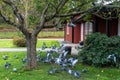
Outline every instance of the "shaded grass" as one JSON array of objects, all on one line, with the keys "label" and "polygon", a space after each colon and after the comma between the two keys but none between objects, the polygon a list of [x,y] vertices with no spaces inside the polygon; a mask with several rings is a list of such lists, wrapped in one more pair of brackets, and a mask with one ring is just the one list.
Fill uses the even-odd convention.
[{"label": "shaded grass", "polygon": [[[38,38],[52,38],[50,37],[55,38],[63,38],[64,36],[64,31],[60,31],[48,32],[41,31],[38,36]],[[12,39],[18,36],[18,35],[22,35],[21,34],[20,32],[0,32],[0,38],[3,39]]]},{"label": "shaded grass", "polygon": [[[73,76],[68,74],[67,72],[63,71],[62,72],[51,75],[50,75],[47,73],[50,68],[51,70],[51,67],[55,66],[59,68],[59,66],[54,64],[46,63],[44,63],[40,62],[38,68],[30,71],[26,70],[25,71],[22,67],[21,59],[25,57],[26,54],[23,52],[12,52],[8,53],[10,52],[5,53],[7,52],[2,53],[1,51],[0,56],[0,80],[120,80],[119,73],[120,73],[120,69],[112,68],[97,68],[90,66],[83,65],[79,63],[78,63],[75,68],[72,69],[74,70],[78,70],[81,74],[81,78],[78,79]],[[10,68],[6,70],[4,67],[5,62],[10,62],[12,64]],[[7,54],[9,56],[8,60],[3,60],[2,57],[3,54]],[[89,71],[87,73],[83,73],[80,71],[84,68],[85,68]],[[12,70],[15,66],[18,70],[17,72],[13,72]],[[14,59],[14,55],[18,55],[18,59]],[[45,54],[46,53],[41,53],[42,58]]]},{"label": "shaded grass", "polygon": [[[38,40],[37,43],[37,47],[40,48],[41,48],[44,42],[45,42],[47,47],[51,47],[52,45],[56,44],[57,47],[60,46],[59,42],[56,40]],[[0,48],[16,48],[15,44],[14,46],[13,44],[13,40],[0,40]]]}]

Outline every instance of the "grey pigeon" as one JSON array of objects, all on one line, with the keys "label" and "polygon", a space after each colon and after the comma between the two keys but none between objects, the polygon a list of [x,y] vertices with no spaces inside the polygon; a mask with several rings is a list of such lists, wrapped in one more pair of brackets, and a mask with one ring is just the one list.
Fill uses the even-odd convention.
[{"label": "grey pigeon", "polygon": [[78,59],[76,59],[72,61],[73,62],[69,64],[71,65],[69,66],[74,67],[78,61]]},{"label": "grey pigeon", "polygon": [[12,65],[10,63],[6,62],[5,64],[5,68],[7,69]]},{"label": "grey pigeon", "polygon": [[112,54],[108,55],[107,59],[114,62],[115,64],[116,62],[116,58],[115,54]]},{"label": "grey pigeon", "polygon": [[13,56],[15,57],[13,58],[18,59],[18,56],[16,55]]},{"label": "grey pigeon", "polygon": [[42,51],[43,50],[47,48],[46,43],[43,43],[42,47]]},{"label": "grey pigeon", "polygon": [[74,60],[74,58],[69,58],[68,61],[68,63],[72,63]]},{"label": "grey pigeon", "polygon": [[86,67],[85,69],[84,67],[82,70],[82,73],[86,73],[87,71]]},{"label": "grey pigeon", "polygon": [[71,27],[75,27],[75,24],[71,23],[69,23],[68,26]]},{"label": "grey pigeon", "polygon": [[69,67],[67,71],[69,73],[67,74],[72,74],[73,73],[73,69],[72,71]]},{"label": "grey pigeon", "polygon": [[40,55],[39,53],[36,57],[38,63],[40,60]]},{"label": "grey pigeon", "polygon": [[17,68],[13,68],[13,72],[17,72]]},{"label": "grey pigeon", "polygon": [[3,59],[6,60],[8,59],[8,56],[7,55],[3,55]]},{"label": "grey pigeon", "polygon": [[65,46],[63,44],[57,49],[59,53],[60,52],[61,52],[65,50]]},{"label": "grey pigeon", "polygon": [[56,58],[55,63],[57,64],[61,64],[61,58]]},{"label": "grey pigeon", "polygon": [[75,70],[74,75],[76,78],[80,78],[80,74],[77,70],[76,72]]},{"label": "grey pigeon", "polygon": [[22,63],[25,64],[27,62],[27,58],[23,58],[25,59],[22,59]]},{"label": "grey pigeon", "polygon": [[48,74],[53,74],[58,72],[57,68],[55,67],[52,68],[52,69],[48,71]]},{"label": "grey pigeon", "polygon": [[54,46],[51,47],[53,50],[56,49],[56,45],[52,45]]}]

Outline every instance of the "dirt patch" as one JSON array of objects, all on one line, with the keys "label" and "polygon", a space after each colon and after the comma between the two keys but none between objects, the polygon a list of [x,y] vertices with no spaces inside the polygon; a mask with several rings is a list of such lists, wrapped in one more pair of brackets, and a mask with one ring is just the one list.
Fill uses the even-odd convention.
[{"label": "dirt patch", "polygon": [[0,32],[14,32],[18,30],[15,28],[0,28]]}]

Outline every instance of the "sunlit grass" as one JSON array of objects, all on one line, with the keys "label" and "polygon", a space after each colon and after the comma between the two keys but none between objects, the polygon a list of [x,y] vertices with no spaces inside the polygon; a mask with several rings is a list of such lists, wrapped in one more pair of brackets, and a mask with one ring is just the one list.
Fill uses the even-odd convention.
[{"label": "sunlit grass", "polygon": [[[39,33],[38,38],[64,38],[64,31],[56,31],[48,32],[50,31],[46,32],[43,31]],[[20,32],[0,32],[0,39],[12,39],[18,36],[18,35],[22,35],[21,34]]]},{"label": "sunlit grass", "polygon": [[[57,47],[60,46],[59,42],[56,40],[38,40],[37,43],[37,48],[41,48],[44,42],[45,42],[47,47],[50,47],[54,45],[55,43]],[[14,46],[13,44],[13,40],[8,40],[4,39],[6,40],[0,40],[0,48],[16,48],[15,44]]]},{"label": "sunlit grass", "polygon": [[[81,63],[78,63],[75,68],[71,68],[74,70],[78,70],[80,72],[81,76],[79,79],[75,78],[73,75],[69,75],[66,71],[61,71],[58,73],[54,73],[56,74],[50,75],[48,74],[48,70],[52,68],[54,66],[58,68],[59,70],[60,66],[53,64],[48,63],[44,63],[40,62],[38,68],[30,71],[26,70],[23,69],[21,59],[24,58],[25,58],[26,54],[25,52],[0,52],[0,80],[120,80],[119,73],[120,75],[120,69],[112,68],[98,68],[91,66],[82,65]],[[11,63],[11,67],[10,68],[6,70],[4,67],[5,62],[9,62]],[[3,54],[9,55],[8,60],[3,60],[2,57]],[[88,72],[87,73],[83,73],[80,71],[84,68],[86,68]],[[13,72],[13,70],[12,70],[14,67],[17,68],[17,72]],[[41,57],[45,56],[45,53],[41,53]],[[17,55],[18,57],[18,59],[16,59],[15,60],[14,55]]]}]

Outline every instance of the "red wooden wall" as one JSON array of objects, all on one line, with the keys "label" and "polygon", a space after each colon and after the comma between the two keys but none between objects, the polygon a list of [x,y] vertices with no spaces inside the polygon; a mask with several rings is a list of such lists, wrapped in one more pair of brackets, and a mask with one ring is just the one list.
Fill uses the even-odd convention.
[{"label": "red wooden wall", "polygon": [[[84,28],[83,32],[83,36],[84,34],[83,40],[85,40],[85,22],[82,22],[80,23],[76,23],[75,25],[76,25],[74,28],[74,43],[79,43],[80,40],[81,42],[81,23],[84,25],[83,26],[83,30]],[[110,22],[110,36],[113,36],[118,34],[118,19],[113,19],[111,20],[110,20],[109,24]],[[98,32],[106,34],[106,20],[104,20],[100,18],[98,18]],[[72,31],[72,27],[69,27],[69,34],[67,34],[67,26],[66,24],[65,31],[65,41],[71,42],[72,44],[72,36],[73,32]],[[93,26],[94,27],[94,23]],[[93,28],[93,29],[94,29],[95,28]]]}]

